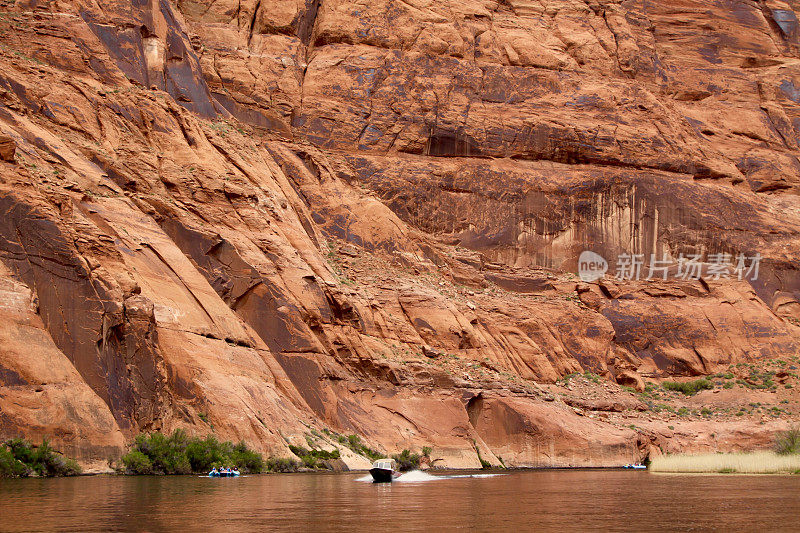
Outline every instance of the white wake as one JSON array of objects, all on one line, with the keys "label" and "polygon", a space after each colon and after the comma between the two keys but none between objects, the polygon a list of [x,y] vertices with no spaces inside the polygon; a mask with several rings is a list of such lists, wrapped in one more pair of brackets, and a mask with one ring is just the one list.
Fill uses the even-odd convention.
[{"label": "white wake", "polygon": [[[402,483],[400,482],[411,483],[425,482],[445,479],[468,478],[485,478],[499,476],[504,474],[498,473],[470,474],[456,475],[432,475],[420,470],[415,470],[403,474],[399,477],[393,480],[394,483]],[[365,482],[372,482],[373,480],[371,475],[367,475],[362,477],[357,478],[356,481]]]}]

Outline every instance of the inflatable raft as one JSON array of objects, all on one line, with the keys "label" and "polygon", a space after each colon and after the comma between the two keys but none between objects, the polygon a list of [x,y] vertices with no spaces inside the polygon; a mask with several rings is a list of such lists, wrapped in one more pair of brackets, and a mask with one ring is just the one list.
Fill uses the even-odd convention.
[{"label": "inflatable raft", "polygon": [[647,469],[647,466],[642,464],[628,464],[623,467],[623,468],[628,469]]},{"label": "inflatable raft", "polygon": [[240,476],[240,472],[236,470],[230,471],[212,471],[208,473],[208,477],[235,477]]}]

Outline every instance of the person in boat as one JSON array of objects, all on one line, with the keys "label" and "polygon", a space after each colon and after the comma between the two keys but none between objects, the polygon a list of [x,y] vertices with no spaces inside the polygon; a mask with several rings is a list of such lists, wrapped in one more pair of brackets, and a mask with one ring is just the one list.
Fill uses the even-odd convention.
[{"label": "person in boat", "polygon": [[214,467],[210,473],[208,474],[213,475],[218,473],[217,467]]}]

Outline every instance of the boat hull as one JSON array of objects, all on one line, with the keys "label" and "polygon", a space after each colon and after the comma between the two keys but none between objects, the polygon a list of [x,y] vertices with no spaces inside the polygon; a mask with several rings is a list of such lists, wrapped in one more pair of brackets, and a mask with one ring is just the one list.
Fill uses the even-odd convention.
[{"label": "boat hull", "polygon": [[391,482],[395,476],[393,471],[391,470],[377,468],[373,468],[369,470],[369,471],[372,476],[374,483],[380,483]]}]

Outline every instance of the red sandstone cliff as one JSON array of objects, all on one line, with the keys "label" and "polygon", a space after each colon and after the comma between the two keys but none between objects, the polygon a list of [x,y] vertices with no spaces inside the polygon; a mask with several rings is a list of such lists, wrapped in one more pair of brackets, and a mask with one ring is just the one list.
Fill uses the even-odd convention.
[{"label": "red sandstone cliff", "polygon": [[[0,0],[0,436],[52,437],[58,447],[86,462],[115,458],[137,432],[178,428],[246,441],[269,454],[282,454],[320,429],[359,434],[383,452],[432,445],[438,465],[479,466],[478,458],[513,465],[620,464],[654,451],[765,445],[772,432],[798,417],[794,388],[758,393],[745,386],[668,401],[690,407],[715,406],[712,418],[660,413],[617,386],[668,377],[708,375],[742,365],[790,365],[800,353],[800,88],[800,35],[794,2],[762,1],[384,0],[366,3],[337,0],[111,0]],[[588,247],[610,258],[620,253],[759,253],[763,258],[758,281],[703,280],[580,283],[574,274],[579,253]],[[732,413],[753,400],[783,406],[778,416]],[[604,378],[571,388],[552,384],[567,373],[589,371]]]}]

